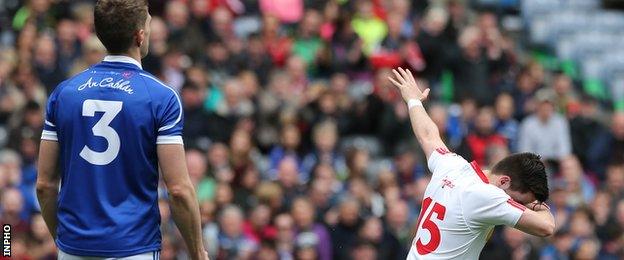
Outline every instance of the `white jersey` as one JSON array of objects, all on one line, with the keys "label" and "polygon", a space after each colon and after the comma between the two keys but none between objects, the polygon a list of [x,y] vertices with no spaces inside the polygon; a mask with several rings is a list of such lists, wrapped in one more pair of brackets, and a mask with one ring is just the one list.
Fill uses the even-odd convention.
[{"label": "white jersey", "polygon": [[425,191],[418,223],[418,228],[409,253],[407,259],[411,260],[422,259],[478,259],[481,251],[485,244],[494,226],[499,225],[515,226],[525,209],[523,205],[513,200],[501,189],[488,183],[488,179],[475,162],[469,163],[462,157],[438,147],[429,157],[428,164],[433,176]]}]

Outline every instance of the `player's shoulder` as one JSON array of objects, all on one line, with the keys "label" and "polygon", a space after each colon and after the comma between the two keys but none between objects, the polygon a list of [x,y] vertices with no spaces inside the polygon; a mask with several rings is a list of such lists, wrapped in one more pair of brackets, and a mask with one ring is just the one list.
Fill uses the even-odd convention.
[{"label": "player's shoulder", "polygon": [[148,72],[144,71],[140,71],[139,73],[138,71],[138,77],[142,80],[143,80],[145,84],[152,88],[150,88],[150,89],[156,92],[161,92],[165,93],[172,94],[176,93],[176,91],[165,83],[152,74]]},{"label": "player's shoulder", "polygon": [[466,201],[473,203],[482,203],[492,201],[499,199],[506,199],[510,197],[501,189],[493,185],[479,181],[476,181],[465,187],[462,194],[462,198]]},{"label": "player's shoulder", "polygon": [[181,109],[182,105],[180,97],[176,90],[166,84],[159,79],[155,76],[145,71],[141,71],[138,76],[145,82],[146,89],[153,100],[155,105],[164,104],[178,104],[174,107],[178,107]]},{"label": "player's shoulder", "polygon": [[431,171],[435,174],[441,174],[450,171],[456,171],[460,172],[470,169],[469,164],[463,157],[455,153],[451,152],[445,148],[436,148],[430,155],[427,163]]}]

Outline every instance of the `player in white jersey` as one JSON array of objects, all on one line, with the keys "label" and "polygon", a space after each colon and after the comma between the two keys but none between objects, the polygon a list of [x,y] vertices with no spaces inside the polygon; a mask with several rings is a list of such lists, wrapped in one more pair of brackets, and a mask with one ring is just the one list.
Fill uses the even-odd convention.
[{"label": "player in white jersey", "polygon": [[548,207],[543,203],[548,197],[548,188],[545,170],[539,156],[531,153],[522,153],[509,156],[497,163],[490,172],[483,172],[475,162],[470,163],[460,156],[450,152],[440,138],[438,129],[426,112],[422,104],[429,94],[429,89],[421,91],[410,71],[399,68],[393,71],[396,78],[388,78],[400,91],[409,108],[410,118],[414,132],[427,157],[428,165],[433,175],[426,189],[417,226],[418,228],[407,259],[477,259],[495,225],[505,225],[514,227],[529,234],[544,237],[552,235],[555,227],[554,219]]}]

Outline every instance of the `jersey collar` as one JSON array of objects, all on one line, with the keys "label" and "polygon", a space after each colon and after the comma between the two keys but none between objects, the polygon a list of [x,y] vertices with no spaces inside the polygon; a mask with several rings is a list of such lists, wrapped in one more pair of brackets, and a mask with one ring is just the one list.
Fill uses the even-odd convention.
[{"label": "jersey collar", "polygon": [[142,67],[141,63],[134,59],[130,57],[121,55],[106,55],[103,61],[106,62],[114,62],[127,63],[132,64],[139,67],[141,70],[142,68]]},{"label": "jersey collar", "polygon": [[476,161],[472,161],[470,164],[473,169],[478,176],[484,183],[489,184],[489,181],[487,177],[483,171],[482,171],[480,167],[477,163]]}]

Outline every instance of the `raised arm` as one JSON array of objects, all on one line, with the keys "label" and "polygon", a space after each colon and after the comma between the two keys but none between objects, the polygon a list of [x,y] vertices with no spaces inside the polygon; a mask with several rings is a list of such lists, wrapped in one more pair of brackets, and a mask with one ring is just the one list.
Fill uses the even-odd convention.
[{"label": "raised arm", "polygon": [[201,260],[208,259],[207,254],[203,247],[199,206],[194,188],[189,176],[186,164],[183,145],[179,144],[162,144],[157,147],[158,158],[164,180],[170,196],[170,201],[171,211],[174,221],[180,232],[187,246],[189,255],[194,260],[200,259]]},{"label": "raised arm", "polygon": [[59,146],[56,141],[42,140],[40,146],[38,162],[38,170],[36,186],[37,198],[40,205],[42,216],[53,238],[56,239],[57,217],[57,201],[59,186],[58,160]]},{"label": "raised arm", "polygon": [[440,148],[447,149],[445,145],[440,137],[439,130],[435,124],[428,115],[422,104],[422,102],[429,96],[430,89],[426,89],[421,91],[414,77],[410,71],[400,68],[392,70],[396,78],[389,77],[389,80],[399,89],[404,100],[407,103],[409,111],[410,119],[414,133],[428,159],[434,150]]}]

